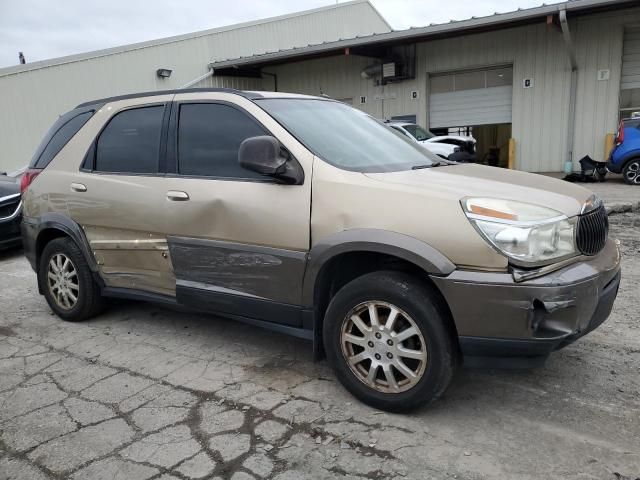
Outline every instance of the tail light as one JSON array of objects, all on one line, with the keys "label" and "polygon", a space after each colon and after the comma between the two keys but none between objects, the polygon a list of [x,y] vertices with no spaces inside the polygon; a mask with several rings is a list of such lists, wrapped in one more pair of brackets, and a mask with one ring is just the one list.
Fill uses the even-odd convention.
[{"label": "tail light", "polygon": [[26,189],[27,189],[42,170],[40,169],[27,169],[22,176],[20,184],[20,189],[21,193],[24,193]]},{"label": "tail light", "polygon": [[615,144],[618,145],[622,144],[624,140],[624,121],[620,120],[617,133],[616,132]]}]

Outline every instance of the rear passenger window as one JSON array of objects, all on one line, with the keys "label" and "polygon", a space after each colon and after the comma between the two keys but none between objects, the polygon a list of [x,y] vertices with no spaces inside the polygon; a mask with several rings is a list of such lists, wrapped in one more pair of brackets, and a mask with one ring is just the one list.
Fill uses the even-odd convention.
[{"label": "rear passenger window", "polygon": [[96,145],[95,170],[105,172],[128,173],[157,173],[158,169],[160,144],[164,106],[153,106],[126,110],[115,115],[100,135]]},{"label": "rear passenger window", "polygon": [[206,176],[228,178],[251,179],[255,178],[266,179],[261,175],[243,168],[238,164],[238,152],[240,144],[247,138],[268,134],[263,127],[245,113],[228,105],[209,103],[211,104],[183,104],[180,108],[178,131],[178,173],[183,175]]},{"label": "rear passenger window", "polygon": [[93,115],[93,111],[89,111],[78,115],[69,120],[65,123],[53,134],[40,155],[31,168],[44,169],[71,139]]}]

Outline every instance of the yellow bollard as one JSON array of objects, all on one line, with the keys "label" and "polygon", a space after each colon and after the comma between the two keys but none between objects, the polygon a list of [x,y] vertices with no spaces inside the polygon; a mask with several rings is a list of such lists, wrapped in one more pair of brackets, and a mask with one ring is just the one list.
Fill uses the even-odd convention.
[{"label": "yellow bollard", "polygon": [[515,167],[515,141],[514,137],[509,139],[508,148],[508,168],[510,169],[514,169]]}]

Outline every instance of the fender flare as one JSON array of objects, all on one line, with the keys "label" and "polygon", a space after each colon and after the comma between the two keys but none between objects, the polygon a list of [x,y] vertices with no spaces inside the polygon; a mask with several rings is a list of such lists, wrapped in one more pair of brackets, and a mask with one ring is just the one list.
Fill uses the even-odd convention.
[{"label": "fender flare", "polygon": [[314,295],[318,278],[322,269],[330,260],[338,255],[350,252],[375,252],[395,256],[414,264],[421,268],[428,274],[443,276],[449,275],[456,269],[455,264],[439,251],[427,243],[410,236],[390,231],[375,229],[352,229],[342,231],[324,238],[320,241],[310,250],[303,282],[302,303],[307,306],[314,306]]},{"label": "fender flare", "polygon": [[[58,213],[48,212],[41,215],[35,224],[36,230],[34,248],[35,250],[42,232],[49,229],[55,229],[62,232],[74,240],[82,252],[92,272],[98,272],[98,266],[93,255],[83,230],[81,226],[68,217]],[[36,265],[39,264],[39,254],[36,250]]]}]

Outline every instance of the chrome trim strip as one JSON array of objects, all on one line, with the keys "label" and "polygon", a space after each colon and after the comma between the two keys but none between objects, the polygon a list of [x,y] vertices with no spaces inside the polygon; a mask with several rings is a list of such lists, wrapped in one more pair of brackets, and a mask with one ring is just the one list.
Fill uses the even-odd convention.
[{"label": "chrome trim strip", "polygon": [[91,240],[90,245],[93,250],[156,250],[167,251],[168,249],[167,241],[164,239],[141,239],[123,240],[115,239],[113,240]]},{"label": "chrome trim strip", "polygon": [[[0,217],[0,221],[10,221],[14,219],[21,213],[22,207],[22,199],[18,204],[18,205],[15,211],[10,215],[6,217]],[[2,199],[0,199],[0,201],[7,199],[9,197],[5,197]],[[12,198],[15,198],[15,196],[10,197]],[[18,196],[20,195],[19,193]]]},{"label": "chrome trim strip", "polygon": [[465,211],[465,213],[469,219],[509,225],[513,226],[522,227],[530,227],[544,225],[558,222],[564,220],[568,220],[569,217],[562,215],[537,221],[530,221],[526,222],[495,218],[476,214]]},{"label": "chrome trim strip", "polygon": [[593,257],[582,255],[574,256],[553,264],[544,266],[533,270],[529,270],[519,269],[515,267],[511,267],[511,273],[515,282],[521,282],[542,276],[572,264],[582,261],[588,260]]},{"label": "chrome trim strip", "polygon": [[2,203],[5,201],[13,199],[18,197],[21,196],[21,193],[15,193],[17,194],[12,194],[7,196],[1,197],[0,198],[0,203]]}]

